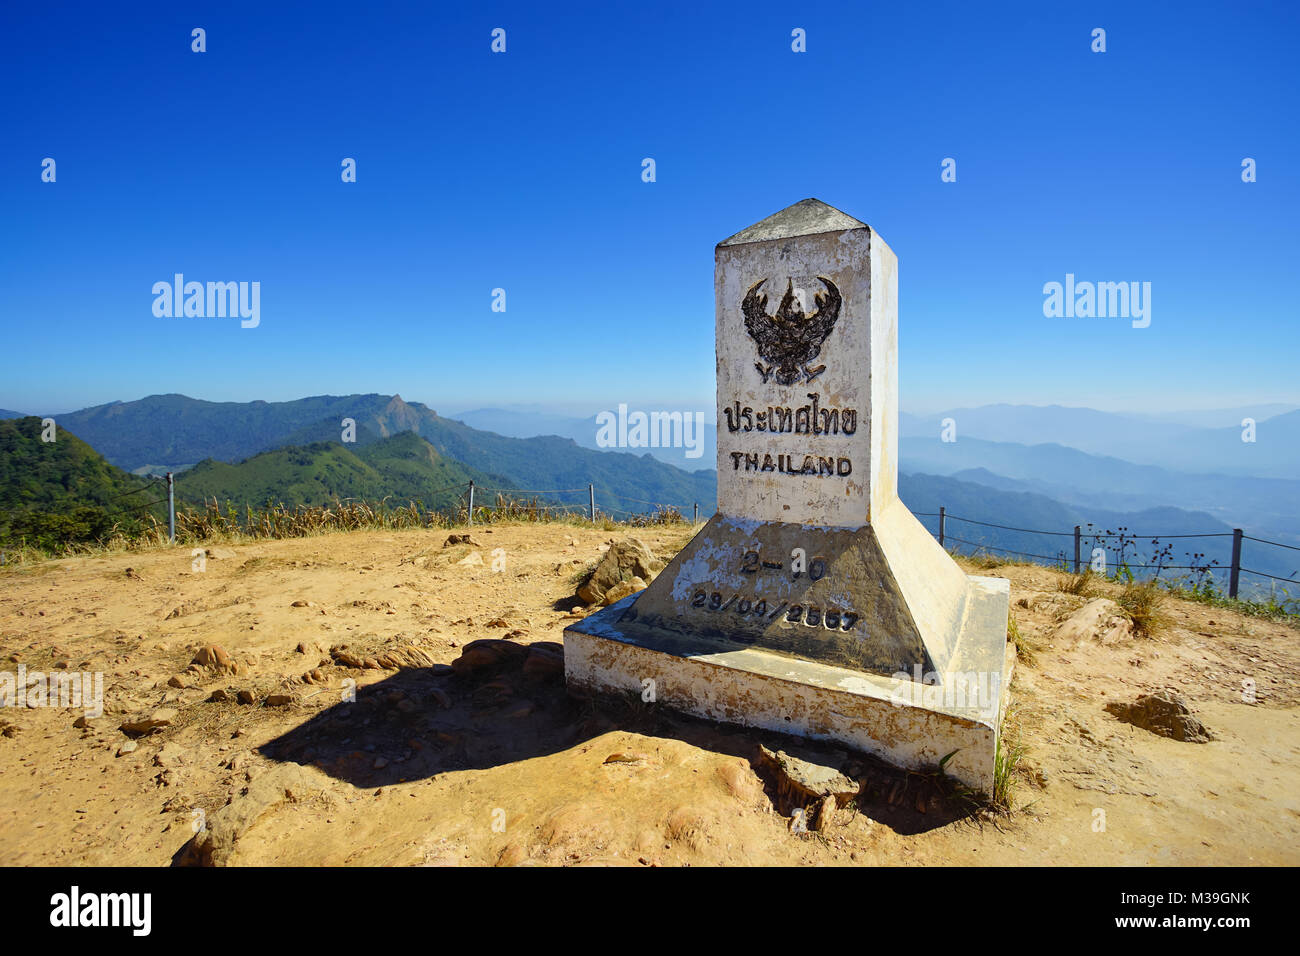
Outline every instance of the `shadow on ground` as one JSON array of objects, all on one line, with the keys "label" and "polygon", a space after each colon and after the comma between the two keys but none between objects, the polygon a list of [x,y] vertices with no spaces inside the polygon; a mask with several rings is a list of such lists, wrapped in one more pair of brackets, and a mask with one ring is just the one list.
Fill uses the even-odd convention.
[{"label": "shadow on ground", "polygon": [[447,771],[486,769],[565,751],[590,739],[615,730],[678,740],[703,750],[748,760],[764,781],[767,796],[783,815],[794,811],[772,771],[758,756],[760,743],[841,770],[860,783],[858,809],[901,834],[922,833],[970,815],[972,808],[938,775],[906,772],[867,756],[814,746],[784,735],[697,720],[641,701],[634,693],[624,698],[578,699],[567,694],[563,677],[563,647],[552,641],[522,646],[506,640],[473,641],[451,669],[411,667],[356,691],[355,700],[338,703],[258,749],[268,759],[314,766],[332,777],[364,789],[429,779]]}]

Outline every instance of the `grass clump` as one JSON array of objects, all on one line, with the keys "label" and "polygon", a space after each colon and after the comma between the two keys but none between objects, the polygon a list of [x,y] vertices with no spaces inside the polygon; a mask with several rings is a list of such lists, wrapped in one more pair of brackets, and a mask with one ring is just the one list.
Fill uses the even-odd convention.
[{"label": "grass clump", "polygon": [[1135,633],[1141,636],[1150,637],[1162,628],[1167,622],[1162,607],[1167,592],[1153,580],[1138,582],[1130,582],[1116,598],[1117,604],[1133,624]]},{"label": "grass clump", "polygon": [[1013,644],[1016,650],[1017,658],[1028,665],[1032,665],[1036,663],[1039,646],[1022,633],[1014,617],[1009,617],[1008,622],[1007,637]]},{"label": "grass clump", "polygon": [[1098,593],[1095,574],[1091,568],[1087,568],[1080,573],[1071,574],[1063,581],[1057,584],[1057,591],[1085,598],[1094,597]]}]

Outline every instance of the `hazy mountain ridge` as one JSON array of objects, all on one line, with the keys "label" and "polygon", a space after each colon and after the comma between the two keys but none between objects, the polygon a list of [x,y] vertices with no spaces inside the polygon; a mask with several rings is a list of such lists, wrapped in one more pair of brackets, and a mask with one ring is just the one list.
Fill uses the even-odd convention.
[{"label": "hazy mountain ridge", "polygon": [[110,462],[127,469],[168,462],[174,468],[207,459],[234,464],[264,452],[306,439],[339,441],[345,417],[355,420],[359,447],[404,431],[416,432],[441,453],[472,469],[497,476],[510,487],[532,490],[580,489],[567,494],[545,496],[548,501],[585,503],[587,483],[594,483],[599,506],[605,510],[642,511],[649,507],[630,498],[672,505],[688,510],[698,501],[702,514],[712,514],[717,479],[708,467],[691,473],[638,454],[601,452],[579,447],[572,439],[554,437],[514,438],[478,430],[441,416],[420,403],[407,403],[399,396],[371,395],[317,396],[289,402],[213,403],[177,395],[150,396],[133,402],[117,402],[61,416],[59,422],[81,429]]},{"label": "hazy mountain ridge", "polygon": [[[1208,474],[1189,474],[1115,458],[1095,456],[1063,445],[1046,444],[1030,446],[968,438],[946,443],[936,437],[900,439],[900,459],[906,469],[945,476],[978,469],[1017,482],[1018,486],[1083,507],[1122,510],[1169,506],[1207,512],[1222,521],[1253,530],[1255,534],[1292,541],[1300,540],[1300,521],[1293,504],[1300,495],[1300,480]],[[993,487],[1011,487],[984,474],[980,481]]]},{"label": "hazy mountain ridge", "polygon": [[[1093,409],[1059,406],[990,405],[923,416],[900,415],[900,437],[940,439],[945,420],[952,419],[957,442],[970,438],[1023,445],[1058,444],[1094,455],[1161,467],[1173,471],[1287,479],[1300,477],[1300,410],[1277,403],[1209,413],[1174,413],[1165,418],[1102,412]],[[1257,411],[1254,442],[1243,441],[1242,419],[1246,411]],[[1184,423],[1178,418],[1216,417],[1224,423],[1214,428]]]},{"label": "hazy mountain ridge", "polygon": [[[699,457],[691,458],[687,447],[659,447],[604,449],[596,443],[600,428],[595,414],[588,417],[567,416],[499,408],[482,408],[448,414],[446,418],[462,422],[476,429],[490,431],[504,436],[522,438],[549,436],[569,438],[582,447],[597,450],[621,451],[638,455],[648,454],[659,461],[689,471],[713,468],[716,461],[717,431],[714,423],[706,421],[695,444],[700,453]],[[629,408],[629,413],[643,409]],[[659,410],[671,411],[675,410],[665,407]]]}]

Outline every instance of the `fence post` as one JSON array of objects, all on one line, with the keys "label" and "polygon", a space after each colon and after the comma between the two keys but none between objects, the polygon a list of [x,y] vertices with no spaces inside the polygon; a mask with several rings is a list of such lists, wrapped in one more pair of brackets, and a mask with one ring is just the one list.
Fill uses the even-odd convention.
[{"label": "fence post", "polygon": [[1081,531],[1081,527],[1076,525],[1074,528],[1074,573],[1078,574],[1080,570]]},{"label": "fence post", "polygon": [[695,502],[693,508],[693,523],[698,523],[699,517],[699,509],[698,502]]},{"label": "fence post", "polygon": [[1229,597],[1234,599],[1238,596],[1239,576],[1241,565],[1241,551],[1243,530],[1238,528],[1233,530],[1233,538],[1229,588]]},{"label": "fence post", "polygon": [[589,516],[590,520],[594,525],[596,518],[594,496],[594,483],[589,483]]},{"label": "fence post", "polygon": [[168,491],[169,533],[169,539],[170,543],[175,544],[175,519],[174,496],[174,476],[172,472],[167,472],[166,476]]},{"label": "fence post", "polygon": [[473,480],[469,481],[468,498],[467,524],[472,526],[472,518],[474,507],[474,497],[475,485]]},{"label": "fence post", "polygon": [[946,509],[940,505],[939,515],[938,532],[938,541],[942,548],[945,543],[945,531]]}]

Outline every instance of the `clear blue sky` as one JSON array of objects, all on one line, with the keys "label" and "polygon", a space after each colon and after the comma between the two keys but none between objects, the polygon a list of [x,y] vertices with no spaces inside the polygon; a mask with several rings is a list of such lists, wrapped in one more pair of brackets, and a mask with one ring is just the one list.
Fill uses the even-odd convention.
[{"label": "clear blue sky", "polygon": [[[1297,57],[1300,4],[647,3],[446,5],[358,3],[277,10],[265,3],[6,4],[0,16],[0,303],[5,349],[0,407],[54,412],[170,391],[212,400],[281,400],[321,393],[396,392],[439,409],[522,403],[610,406],[620,402],[713,407],[713,245],[791,202],[813,195],[873,225],[900,257],[900,373],[904,408],[917,411],[1001,401],[1143,410],[1299,400]],[[179,272],[194,280],[261,282],[261,326],[243,330],[236,319],[156,319],[151,286]],[[1069,273],[1088,280],[1152,282],[1152,321],[1044,318],[1042,286]],[[358,183],[340,182],[342,158],[357,159]],[[1242,158],[1258,161],[1258,183],[1241,183]],[[492,28],[507,30],[507,53],[490,53]],[[207,30],[207,53],[191,53],[191,28]],[[1090,52],[1092,28],[1107,30],[1107,53]],[[42,158],[57,160],[57,183],[40,182]],[[957,159],[957,183],[939,181],[944,157]],[[642,158],[657,160],[657,183],[641,182]],[[791,52],[793,28],[807,30],[807,53]],[[507,290],[506,313],[490,311],[493,288]]]}]

